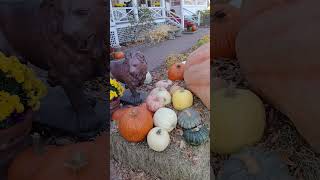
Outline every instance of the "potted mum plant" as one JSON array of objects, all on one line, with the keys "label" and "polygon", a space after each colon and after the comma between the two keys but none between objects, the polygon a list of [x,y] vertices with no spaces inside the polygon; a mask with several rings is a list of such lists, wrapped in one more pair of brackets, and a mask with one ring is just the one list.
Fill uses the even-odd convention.
[{"label": "potted mum plant", "polygon": [[124,90],[124,88],[116,79],[110,78],[110,108],[111,114],[115,111],[120,107],[120,97],[123,96]]},{"label": "potted mum plant", "polygon": [[25,138],[31,129],[32,123],[33,112],[39,109],[40,105],[40,99],[46,95],[47,91],[46,86],[38,79],[36,77],[32,70],[25,65],[20,63],[16,57],[6,57],[4,54],[0,52],[0,159],[1,157],[0,165],[4,165],[8,162],[23,143]]}]

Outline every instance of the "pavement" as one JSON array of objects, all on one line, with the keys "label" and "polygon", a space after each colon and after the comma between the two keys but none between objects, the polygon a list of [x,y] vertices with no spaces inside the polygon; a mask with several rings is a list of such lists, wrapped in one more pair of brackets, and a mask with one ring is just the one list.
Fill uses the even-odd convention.
[{"label": "pavement", "polygon": [[201,38],[205,35],[210,33],[210,29],[208,28],[200,28],[193,34],[182,34],[181,38],[177,36],[175,40],[168,40],[155,45],[151,47],[135,47],[131,49],[134,49],[139,50],[144,53],[148,63],[149,72],[156,68],[160,66],[165,60],[166,56],[173,53],[181,53],[185,52],[189,49]]}]

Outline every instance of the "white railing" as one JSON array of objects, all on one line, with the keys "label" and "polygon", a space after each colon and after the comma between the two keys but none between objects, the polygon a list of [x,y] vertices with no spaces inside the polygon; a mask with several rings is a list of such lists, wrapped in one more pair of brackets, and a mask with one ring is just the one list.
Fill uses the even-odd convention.
[{"label": "white railing", "polygon": [[142,16],[140,15],[139,10],[144,8],[148,8],[152,13],[152,16],[154,20],[159,19],[166,18],[165,9],[164,7],[112,7],[112,11],[111,16],[111,21],[112,23],[113,18],[116,23],[125,23],[129,22],[129,19],[134,18],[138,21]]},{"label": "white railing", "polygon": [[183,8],[184,13],[184,17],[189,20],[199,25],[200,25],[200,13],[197,14],[185,8]]},{"label": "white railing", "polygon": [[115,22],[117,23],[124,22],[128,22],[130,18],[133,18],[134,16],[134,9],[136,8],[132,7],[113,7],[112,9]]},{"label": "white railing", "polygon": [[[172,23],[181,28],[182,28],[181,19],[181,17],[175,13],[166,9],[167,17],[166,15],[167,21],[170,21],[168,22]],[[180,22],[179,20],[180,18]]]},{"label": "white railing", "polygon": [[165,12],[163,7],[148,7],[148,8],[152,13],[152,15],[153,19],[157,19],[164,18],[165,16],[164,12]]}]

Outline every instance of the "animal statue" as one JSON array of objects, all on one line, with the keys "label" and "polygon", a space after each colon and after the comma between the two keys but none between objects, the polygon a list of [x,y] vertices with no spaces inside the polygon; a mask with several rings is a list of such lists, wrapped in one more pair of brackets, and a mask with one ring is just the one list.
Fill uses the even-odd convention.
[{"label": "animal statue", "polygon": [[91,104],[84,95],[83,88],[84,82],[98,76],[105,75],[107,70],[106,52],[106,48],[105,44],[107,32],[107,3],[103,0],[0,0],[0,51],[7,55],[16,56],[24,62],[28,62],[40,68],[48,71],[48,81],[50,85],[54,86],[58,85],[62,86],[71,103],[74,110],[77,116],[78,132],[90,132],[101,126],[101,122],[95,117],[97,117]]},{"label": "animal statue", "polygon": [[126,53],[125,60],[121,61],[111,61],[110,64],[110,68],[111,76],[121,82],[126,84],[130,91],[133,104],[137,104],[142,102],[142,100],[138,91],[136,91],[136,88],[144,84],[147,72],[147,68],[148,68],[146,59],[143,53],[139,51],[138,51],[133,52],[131,51]]}]

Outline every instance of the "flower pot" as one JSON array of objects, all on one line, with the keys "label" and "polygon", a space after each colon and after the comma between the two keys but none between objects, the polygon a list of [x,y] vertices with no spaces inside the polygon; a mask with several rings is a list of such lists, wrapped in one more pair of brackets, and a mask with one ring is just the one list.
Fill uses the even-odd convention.
[{"label": "flower pot", "polygon": [[15,155],[23,149],[26,144],[26,139],[32,127],[33,112],[32,110],[28,110],[18,118],[22,120],[21,121],[9,128],[0,130],[0,168],[6,167]]},{"label": "flower pot", "polygon": [[115,99],[110,102],[110,112],[111,114],[116,111],[116,110],[120,108],[120,98],[119,97]]}]

